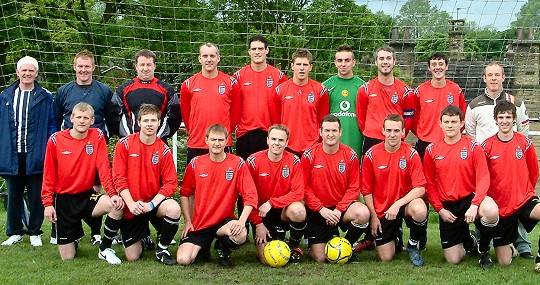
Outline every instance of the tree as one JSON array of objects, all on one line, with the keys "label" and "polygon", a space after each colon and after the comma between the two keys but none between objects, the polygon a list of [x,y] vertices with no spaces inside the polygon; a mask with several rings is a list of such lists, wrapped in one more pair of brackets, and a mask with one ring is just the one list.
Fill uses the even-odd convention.
[{"label": "tree", "polygon": [[[540,40],[540,1],[534,0],[529,0],[526,4],[522,6],[518,14],[517,15],[517,19],[511,23],[511,27],[515,29],[518,28],[535,28],[535,38]],[[528,33],[528,31],[525,32]]]},{"label": "tree", "polygon": [[411,27],[412,37],[415,38],[419,38],[428,33],[443,33],[448,31],[449,20],[451,20],[451,16],[447,12],[438,10],[437,7],[431,5],[429,0],[408,0],[401,8],[399,14],[396,19],[397,24],[400,26],[404,26]]}]

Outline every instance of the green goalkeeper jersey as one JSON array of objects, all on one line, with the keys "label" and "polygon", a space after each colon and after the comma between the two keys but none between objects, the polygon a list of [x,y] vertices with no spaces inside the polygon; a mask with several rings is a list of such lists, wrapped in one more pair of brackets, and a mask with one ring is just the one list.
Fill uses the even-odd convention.
[{"label": "green goalkeeper jersey", "polygon": [[356,101],[358,89],[366,82],[357,76],[347,79],[341,78],[335,75],[323,82],[323,84],[328,90],[330,101],[330,113],[334,115],[340,119],[342,128],[342,134],[341,141],[355,150],[360,157],[364,137],[360,131],[358,126],[356,114]]}]

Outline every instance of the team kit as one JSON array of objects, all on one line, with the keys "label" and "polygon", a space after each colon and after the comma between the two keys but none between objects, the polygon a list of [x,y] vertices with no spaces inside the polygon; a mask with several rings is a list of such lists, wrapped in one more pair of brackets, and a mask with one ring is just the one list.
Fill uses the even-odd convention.
[{"label": "team kit", "polygon": [[[232,267],[231,253],[252,238],[259,262],[275,267],[304,261],[308,256],[316,262],[357,263],[362,250],[375,250],[380,261],[389,262],[399,253],[407,253],[413,266],[424,266],[422,251],[426,250],[429,204],[438,215],[442,252],[447,263],[458,264],[465,258],[477,258],[481,269],[493,266],[490,250],[493,246],[497,264],[510,265],[514,257],[531,259],[540,274],[540,252],[534,255],[528,236],[540,218],[540,202],[534,190],[539,176],[537,153],[528,135],[529,122],[524,102],[503,90],[504,67],[495,61],[486,66],[482,75],[486,86],[485,91],[467,105],[462,88],[447,78],[448,60],[443,53],[434,53],[426,63],[432,78],[413,89],[394,75],[395,53],[391,47],[381,47],[373,53],[378,75],[367,82],[352,74],[356,63],[353,48],[343,44],[335,51],[336,74],[322,83],[309,78],[314,61],[309,49],[296,49],[291,60],[292,79],[267,62],[268,40],[259,34],[248,41],[249,63],[231,76],[219,70],[220,54],[217,45],[208,42],[199,47],[200,71],[183,82],[178,91],[155,77],[156,55],[150,50],[140,50],[133,59],[137,76],[113,90],[91,77],[95,67],[93,54],[85,50],[75,55],[73,67],[77,79],[59,88],[54,95],[37,83],[38,61],[26,55],[16,63],[18,80],[1,93],[0,132],[4,130],[6,147],[0,148],[0,173],[8,185],[7,239],[1,246],[15,245],[28,233],[32,246],[42,246],[41,227],[44,218],[52,223],[51,242],[57,245],[62,260],[75,259],[80,239],[84,237],[83,221],[91,228],[91,242],[99,248],[97,257],[111,264],[123,263],[111,245],[122,243],[126,261],[137,261],[145,250],[154,250],[156,260],[166,265],[186,265],[209,261],[213,255],[221,266]],[[178,131],[183,120],[187,134],[186,170],[179,184],[172,151],[166,141]],[[28,193],[29,223],[23,229],[21,204],[24,187]],[[112,135],[120,137],[115,146],[111,165],[106,144]],[[403,141],[410,131],[418,138],[414,146]],[[173,243],[178,243],[176,256],[168,250]],[[404,225],[409,229],[408,240],[403,240]],[[155,229],[157,240],[151,238],[150,224]],[[236,139],[233,155],[233,132]]]}]

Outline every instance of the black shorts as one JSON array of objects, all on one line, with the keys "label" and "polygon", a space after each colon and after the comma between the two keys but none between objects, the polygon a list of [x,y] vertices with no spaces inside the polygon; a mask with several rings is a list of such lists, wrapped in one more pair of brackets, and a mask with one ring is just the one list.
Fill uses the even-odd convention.
[{"label": "black shorts", "polygon": [[469,208],[471,204],[474,194],[472,194],[459,200],[455,201],[442,202],[444,209],[449,211],[457,217],[453,223],[444,222],[439,216],[439,224],[441,245],[443,249],[449,248],[456,245],[464,242],[466,237],[470,234],[469,231],[469,226],[465,219],[465,213]]},{"label": "black shorts", "polygon": [[149,221],[150,221],[158,233],[160,230],[160,225],[162,224],[163,218],[157,218],[157,211],[160,206],[164,201],[173,198],[165,198],[150,212],[140,215],[134,216],[130,219],[123,219],[120,227],[123,245],[126,248],[136,243],[146,237],[150,235]]},{"label": "black shorts", "polygon": [[[289,230],[289,223],[281,220],[281,215],[284,209],[276,208],[272,208],[263,219],[263,223],[270,233],[271,237],[271,240],[279,239],[284,240],[286,231]],[[256,230],[256,226],[252,224],[253,236],[255,239]]]},{"label": "black shorts", "polygon": [[405,205],[400,208],[396,219],[392,220],[388,220],[385,218],[380,218],[382,232],[380,231],[377,232],[377,236],[375,238],[375,245],[380,246],[395,240],[399,235],[399,231],[402,225],[403,219],[409,227],[412,222],[412,218],[406,217],[405,214],[405,209],[407,205]]},{"label": "black shorts", "polygon": [[421,159],[423,160],[424,155],[427,147],[431,142],[424,141],[420,139],[418,139],[414,146],[415,150],[417,151]]},{"label": "black shorts", "polygon": [[339,229],[346,231],[346,226],[343,221],[343,217],[346,211],[342,215],[339,222],[336,226],[331,226],[326,223],[326,219],[321,216],[320,213],[307,209],[307,224],[306,233],[308,241],[309,246],[316,244],[326,243],[335,236],[339,236]]},{"label": "black shorts", "polygon": [[252,154],[257,152],[268,148],[267,137],[268,133],[261,129],[256,129],[248,132],[237,138],[236,143],[236,151],[237,155],[241,157],[245,160]]},{"label": "black shorts", "polygon": [[222,226],[234,219],[230,218],[226,218],[226,219],[219,223],[215,225],[208,228],[196,231],[192,231],[187,233],[185,237],[181,239],[180,244],[187,243],[191,243],[201,247],[201,251],[208,251],[210,248],[213,241],[217,236],[217,232]]},{"label": "black shorts", "polygon": [[494,247],[502,246],[507,245],[514,243],[518,235],[518,219],[522,223],[526,231],[529,232],[535,227],[538,221],[530,218],[530,215],[536,205],[540,204],[540,200],[536,195],[530,199],[516,212],[512,215],[507,217],[501,217],[497,226],[495,232],[493,239],[493,243]]},{"label": "black shorts", "polygon": [[383,140],[368,137],[364,136],[364,138],[362,148],[362,156],[372,147],[377,144],[383,142]]},{"label": "black shorts", "polygon": [[84,233],[81,219],[92,218],[92,213],[100,198],[104,194],[96,193],[93,189],[89,189],[87,192],[71,195],[56,195],[55,200],[55,208],[57,216],[56,229],[57,245],[63,245],[71,243],[83,237]]}]

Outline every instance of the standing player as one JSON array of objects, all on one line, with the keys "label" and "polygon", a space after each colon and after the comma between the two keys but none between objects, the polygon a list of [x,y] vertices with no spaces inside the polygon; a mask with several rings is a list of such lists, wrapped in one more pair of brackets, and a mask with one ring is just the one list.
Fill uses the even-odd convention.
[{"label": "standing player", "polygon": [[141,131],[118,140],[116,147],[113,162],[113,171],[114,185],[125,202],[125,206],[121,228],[122,238],[126,257],[128,261],[135,261],[141,257],[143,249],[141,240],[149,235],[149,221],[153,220],[153,225],[160,225],[155,229],[159,232],[155,255],[156,259],[160,262],[169,265],[176,264],[176,260],[169,255],[168,248],[178,229],[180,214],[180,208],[177,202],[171,198],[177,187],[177,178],[172,156],[171,150],[162,140],[158,139],[157,134],[160,123],[160,110],[154,104],[142,104],[139,109],[137,120]]},{"label": "standing player", "polygon": [[356,117],[356,106],[358,89],[366,82],[353,74],[353,69],[356,63],[354,53],[351,47],[347,45],[342,45],[338,47],[335,56],[335,63],[338,73],[322,83],[328,90],[330,102],[330,113],[341,119],[340,120],[342,125],[343,135],[341,139],[343,143],[351,147],[357,153],[361,153],[363,142],[363,136],[358,127],[358,123]]},{"label": "standing player", "polygon": [[288,142],[289,134],[288,128],[282,125],[274,125],[269,128],[267,142],[269,149],[257,152],[248,158],[247,163],[257,189],[259,211],[252,211],[249,218],[254,228],[258,259],[264,264],[263,250],[268,240],[284,240],[286,231],[290,228],[289,246],[291,247],[291,262],[300,262],[303,252],[299,246],[306,224],[306,210],[302,201],[304,196],[304,182],[299,158],[285,150]]},{"label": "standing player", "polygon": [[[247,238],[246,222],[251,212],[257,205],[257,191],[245,162],[240,157],[224,152],[227,140],[227,130],[223,125],[216,124],[209,127],[206,132],[206,142],[209,149],[209,154],[199,156],[191,160],[187,167],[180,193],[180,200],[185,221],[185,226],[182,239],[177,254],[177,262],[182,265],[188,265],[194,262],[199,254],[203,258],[209,258],[209,249],[215,237],[217,239],[214,246],[217,252],[220,265],[227,267],[232,266],[229,255],[232,249],[237,248],[245,242]],[[244,206],[238,219],[234,214],[234,208],[238,195],[242,196]]]},{"label": "standing player", "polygon": [[139,131],[140,127],[137,123],[139,109],[142,104],[152,104],[159,108],[162,116],[160,123],[160,127],[157,133],[158,137],[165,139],[173,136],[179,127],[181,122],[180,109],[178,106],[178,97],[171,86],[164,82],[156,78],[154,74],[156,66],[156,54],[149,50],[143,49],[136,53],[134,59],[137,76],[119,86],[114,94],[113,101],[116,107],[115,111],[119,117],[120,122],[114,125],[119,125],[119,130],[114,132],[124,137]]},{"label": "standing player", "polygon": [[[56,224],[56,234],[59,252],[62,260],[74,259],[76,254],[78,240],[84,236],[81,220],[90,217],[99,217],[108,213],[105,223],[105,233],[101,243],[98,257],[113,265],[122,263],[111,247],[112,241],[119,229],[122,217],[122,209],[124,204],[113,186],[106,142],[102,131],[91,127],[94,123],[94,111],[92,105],[82,102],[77,104],[73,107],[70,117],[71,129],[58,132],[52,135],[47,145],[42,196],[43,204],[45,208],[44,215],[50,222]],[[98,173],[108,196],[94,192],[93,186],[96,179],[96,172]]]},{"label": "standing player", "polygon": [[297,156],[301,156],[303,151],[315,144],[319,140],[318,127],[323,117],[329,113],[329,101],[328,94],[325,88],[318,82],[309,78],[309,74],[313,66],[312,62],[313,60],[312,54],[307,49],[301,48],[296,50],[292,57],[292,62],[291,67],[293,71],[293,78],[288,80],[276,88],[274,100],[276,105],[272,116],[274,123],[280,123],[287,126],[291,131],[288,149]]},{"label": "standing player", "polygon": [[[488,195],[492,197],[499,207],[500,220],[493,236],[493,243],[499,264],[506,265],[511,264],[513,253],[512,244],[518,236],[518,219],[527,232],[531,231],[540,219],[540,201],[535,192],[535,186],[539,177],[539,168],[537,154],[531,140],[524,135],[513,130],[516,123],[517,115],[516,106],[510,102],[502,100],[494,107],[494,115],[499,131],[493,136],[487,139],[482,145],[487,156],[488,164],[491,175],[491,181]],[[481,252],[480,264],[485,267],[491,264],[488,251]],[[540,273],[540,238],[539,242],[539,251],[535,261],[536,265],[535,270]]]},{"label": "standing player", "polygon": [[310,254],[315,261],[322,262],[326,261],[325,244],[335,235],[339,235],[338,227],[347,231],[345,238],[353,245],[368,227],[369,217],[369,209],[358,201],[360,190],[360,164],[356,152],[349,147],[340,143],[342,131],[339,119],[333,115],[327,115],[322,120],[320,131],[322,142],[315,145],[305,151],[302,160],[305,183],[305,201],[308,208],[308,226],[306,232],[310,248]]},{"label": "standing player", "polygon": [[396,62],[394,49],[390,47],[381,47],[376,50],[375,55],[375,60],[378,70],[378,75],[362,86],[358,91],[356,109],[358,124],[364,136],[362,151],[363,154],[374,145],[382,142],[385,138],[381,132],[380,127],[383,123],[384,119],[390,114],[401,114],[405,119],[405,124],[404,128],[407,133],[412,125],[412,120],[414,116],[414,97],[411,88],[393,75],[393,69]]},{"label": "standing player", "polygon": [[[426,154],[423,161],[424,165],[424,171],[427,182],[426,192],[429,200],[434,209],[439,213],[439,223],[441,243],[446,261],[452,264],[458,264],[463,258],[467,252],[472,253],[477,252],[476,243],[469,231],[469,223],[476,222],[478,228],[481,232],[482,237],[489,236],[488,231],[496,226],[498,221],[498,207],[491,197],[486,196],[489,187],[490,177],[485,156],[481,147],[474,142],[470,137],[461,135],[461,131],[464,125],[463,112],[456,106],[450,105],[442,110],[440,117],[440,126],[444,134],[443,140],[431,144],[427,147]],[[480,248],[485,248],[490,246],[482,241]]]},{"label": "standing player", "polygon": [[286,75],[276,68],[268,64],[266,61],[269,51],[267,39],[261,35],[253,36],[249,41],[249,48],[248,52],[252,62],[236,72],[234,76],[238,83],[240,105],[240,117],[236,132],[236,153],[245,160],[250,155],[256,152],[267,148],[268,146],[266,141],[268,129],[271,125],[270,110],[272,109],[273,95],[276,87],[287,80]]},{"label": "standing player", "polygon": [[410,236],[407,247],[411,263],[415,266],[423,266],[424,261],[420,253],[420,244],[422,240],[426,240],[427,230],[427,207],[422,198],[425,192],[424,186],[426,183],[418,153],[407,144],[402,142],[405,132],[405,124],[403,118],[397,114],[390,114],[384,119],[382,132],[385,137],[385,141],[374,146],[364,155],[362,166],[362,194],[371,213],[370,227],[375,240],[376,248],[379,258],[383,261],[391,261],[396,253],[397,245],[401,243],[397,240],[402,219],[405,219],[407,225],[410,229]]},{"label": "standing player", "polygon": [[[467,134],[476,140],[479,144],[483,143],[486,139],[494,135],[498,132],[498,127],[493,117],[494,108],[497,103],[503,101],[513,102],[517,109],[516,123],[513,130],[528,136],[529,124],[529,120],[524,102],[503,90],[503,83],[505,80],[505,75],[503,66],[496,62],[490,62],[484,69],[483,79],[486,85],[485,92],[471,101],[467,107],[465,119],[465,127]],[[515,244],[521,257],[530,259],[534,258],[531,249],[531,245],[527,233],[524,228],[520,223],[518,228],[519,234]]]},{"label": "standing player", "polygon": [[[82,50],[74,56],[73,68],[75,72],[76,79],[60,87],[57,92],[54,102],[56,107],[57,117],[57,121],[60,130],[72,129],[71,116],[74,106],[80,102],[85,102],[91,105],[94,111],[94,119],[93,128],[99,128],[105,136],[105,140],[110,137],[108,124],[112,121],[106,118],[112,108],[112,90],[106,85],[98,81],[93,79],[93,73],[95,69],[95,63],[94,56],[89,50]],[[85,221],[90,225],[91,231],[91,241],[94,246],[101,242],[101,215],[97,218],[91,218]],[[54,223],[51,233],[51,243],[55,244],[56,240],[54,227]],[[101,187],[97,186],[93,188],[99,192]],[[96,184],[99,185],[99,180],[96,180]]]},{"label": "standing player", "polygon": [[450,80],[446,79],[446,72],[448,69],[448,59],[443,53],[436,52],[429,58],[427,63],[429,72],[431,72],[432,78],[418,86],[415,91],[415,105],[414,132],[418,138],[415,147],[422,160],[426,147],[432,142],[437,142],[443,139],[443,133],[439,125],[439,117],[443,109],[449,105],[457,106],[464,114],[467,105],[463,91],[456,83]]},{"label": "standing player", "polygon": [[[188,134],[186,163],[188,163],[196,156],[208,153],[208,147],[205,142],[205,132],[208,127],[213,124],[220,124],[226,127],[228,134],[232,132],[236,124],[239,113],[237,106],[239,103],[237,98],[238,94],[238,86],[236,80],[232,77],[223,72],[218,70],[218,65],[220,61],[220,55],[218,47],[212,43],[207,43],[199,46],[199,61],[202,65],[201,72],[195,74],[183,82],[180,88],[180,96],[182,112]],[[229,137],[226,143],[226,151],[231,152],[232,138]]]}]

